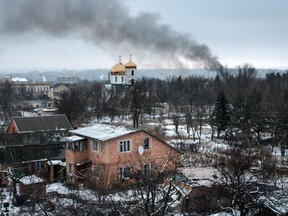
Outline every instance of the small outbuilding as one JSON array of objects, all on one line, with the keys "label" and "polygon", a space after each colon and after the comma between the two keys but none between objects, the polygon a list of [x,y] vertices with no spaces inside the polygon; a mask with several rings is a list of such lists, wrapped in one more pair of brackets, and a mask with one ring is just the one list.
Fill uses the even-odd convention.
[{"label": "small outbuilding", "polygon": [[25,176],[20,179],[19,187],[19,191],[21,195],[26,196],[31,196],[39,198],[46,196],[46,182],[41,178],[35,175],[31,175],[29,176]]}]

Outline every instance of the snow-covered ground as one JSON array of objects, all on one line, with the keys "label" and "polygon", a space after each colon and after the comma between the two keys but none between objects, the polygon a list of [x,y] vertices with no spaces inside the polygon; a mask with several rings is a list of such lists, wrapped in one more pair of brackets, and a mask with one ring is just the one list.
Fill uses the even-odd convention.
[{"label": "snow-covered ground", "polygon": [[[203,125],[201,136],[198,131],[194,131],[195,139],[193,136],[193,132],[190,128],[189,134],[185,124],[180,124],[178,128],[178,134],[175,129],[175,126],[171,120],[165,119],[161,123],[158,121],[145,121],[146,126],[151,128],[160,127],[162,132],[164,133],[164,137],[167,143],[175,147],[180,144],[196,146],[195,152],[190,152],[194,156],[189,158],[190,162],[187,163],[188,166],[203,167],[211,165],[213,161],[207,161],[207,158],[213,158],[213,155],[217,154],[221,149],[225,149],[229,147],[227,143],[222,140],[215,139],[211,142],[211,129],[209,125]],[[2,204],[5,202],[9,202],[9,207],[7,208],[9,212],[9,216],[17,215],[18,216],[39,215],[36,213],[32,214],[29,212],[24,212],[25,209],[18,207],[13,207],[12,202],[11,191],[6,188],[2,188],[0,195],[1,211],[6,211]],[[51,194],[55,193],[65,195],[71,194],[71,190],[62,183],[55,183],[51,184],[47,184],[46,193]],[[115,202],[130,201],[135,197],[135,191],[126,191],[125,194],[118,193],[112,194],[108,197]],[[186,170],[188,174],[195,175],[197,174],[197,178],[201,178],[205,179],[206,183],[212,183],[206,179],[208,179],[215,174],[215,170],[211,171],[210,168],[197,169],[195,168],[192,174]],[[76,192],[84,199],[89,200],[93,200],[97,199],[96,194],[90,190],[83,189]],[[275,183],[279,188],[288,189],[288,178],[277,179]],[[282,157],[280,149],[276,147],[273,148],[273,153],[283,164],[287,164],[287,159]],[[228,210],[227,212],[214,214],[210,216],[228,216],[233,215],[233,212]],[[127,120],[116,120],[112,123],[121,123],[131,125],[131,121]],[[65,197],[67,203],[72,203],[72,201]],[[239,212],[234,212],[234,215],[239,215]],[[181,213],[173,215],[182,216]],[[107,119],[105,122],[109,122]]]}]

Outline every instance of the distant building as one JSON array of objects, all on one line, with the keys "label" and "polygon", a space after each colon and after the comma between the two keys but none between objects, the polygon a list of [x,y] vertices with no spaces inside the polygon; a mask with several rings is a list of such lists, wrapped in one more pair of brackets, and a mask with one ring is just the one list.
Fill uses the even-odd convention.
[{"label": "distant building", "polygon": [[76,84],[80,82],[81,80],[79,77],[75,76],[71,76],[67,77],[69,76],[65,76],[63,77],[59,77],[57,78],[57,82],[65,84]]},{"label": "distant building", "polygon": [[60,99],[60,97],[61,93],[65,92],[69,92],[70,85],[69,84],[65,84],[61,83],[60,84],[56,84],[50,87],[48,91],[48,97],[52,100],[56,100]]},{"label": "distant building", "polygon": [[136,74],[137,66],[132,60],[131,56],[130,54],[130,59],[128,63],[127,64],[123,64],[121,61],[121,56],[119,56],[119,62],[114,66],[112,68],[109,73],[109,76],[110,84],[115,85],[133,85],[136,79]]},{"label": "distant building", "polygon": [[50,83],[44,82],[36,82],[38,83],[30,82],[26,79],[28,78],[14,77],[6,77],[7,78],[3,82],[8,81],[11,83],[12,87],[15,91],[16,94],[30,95],[33,96],[46,95],[48,94],[48,90],[50,86]]},{"label": "distant building", "polygon": [[44,83],[40,82],[42,83],[34,83],[18,84],[14,85],[16,89],[16,92],[19,93],[23,91],[23,90],[27,93],[29,94],[30,92],[33,96],[46,95],[48,94],[48,90],[50,86],[50,83]]},{"label": "distant building", "polygon": [[15,83],[27,83],[28,82],[27,78],[16,77],[12,77],[11,81]]}]

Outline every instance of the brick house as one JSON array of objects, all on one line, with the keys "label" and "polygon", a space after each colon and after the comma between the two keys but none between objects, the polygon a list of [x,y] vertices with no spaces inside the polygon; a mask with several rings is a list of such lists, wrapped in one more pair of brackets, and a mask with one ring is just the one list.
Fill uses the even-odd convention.
[{"label": "brick house", "polygon": [[141,170],[148,173],[151,169],[155,169],[165,171],[176,169],[177,163],[180,159],[181,153],[169,145],[147,132],[141,129],[130,129],[123,127],[106,124],[94,124],[94,125],[70,131],[73,136],[67,137],[66,156],[66,171],[68,181],[72,183],[81,180],[85,180],[85,176],[89,175],[89,173],[93,172],[105,181],[112,184],[125,180],[129,180],[132,172]]}]

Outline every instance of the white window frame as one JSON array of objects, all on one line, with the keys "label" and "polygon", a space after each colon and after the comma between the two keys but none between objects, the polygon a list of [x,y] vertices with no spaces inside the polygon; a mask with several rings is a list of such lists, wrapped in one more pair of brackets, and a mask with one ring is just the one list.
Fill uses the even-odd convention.
[{"label": "white window frame", "polygon": [[[99,150],[99,145],[98,141],[94,140],[92,140],[92,150],[96,152],[100,151]],[[96,146],[96,148],[94,148],[94,143]]]},{"label": "white window frame", "polygon": [[129,140],[123,140],[119,142],[119,149],[120,153],[131,152],[131,141]]}]

